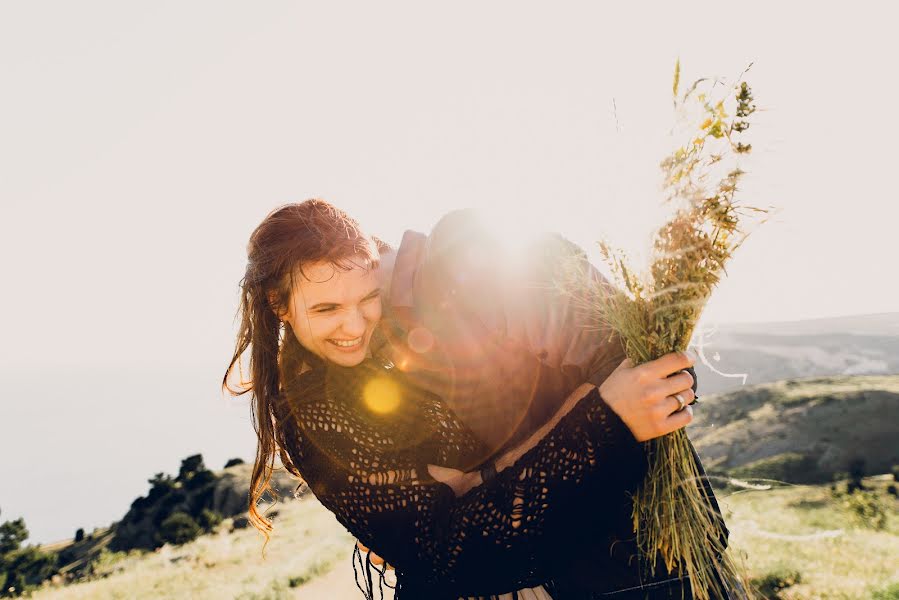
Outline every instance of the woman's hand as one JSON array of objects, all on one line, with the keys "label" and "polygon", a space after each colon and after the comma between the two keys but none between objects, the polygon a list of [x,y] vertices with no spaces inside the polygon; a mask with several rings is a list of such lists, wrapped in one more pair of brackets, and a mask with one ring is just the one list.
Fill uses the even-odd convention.
[{"label": "woman's hand", "polygon": [[[379,556],[361,543],[361,542],[357,540],[357,546],[361,552],[366,553],[370,553],[369,558],[372,564],[376,566],[379,566],[385,563],[384,559]],[[394,567],[388,563],[385,568],[391,570],[395,568]]]},{"label": "woman's hand", "polygon": [[678,413],[679,401],[673,396],[679,393],[686,403],[690,404],[696,396],[692,390],[693,378],[688,372],[678,372],[692,366],[695,361],[694,357],[685,353],[675,352],[633,368],[630,358],[623,361],[599,387],[599,393],[608,406],[614,411],[628,427],[639,442],[663,436],[692,422],[693,414],[692,407],[688,406]]}]

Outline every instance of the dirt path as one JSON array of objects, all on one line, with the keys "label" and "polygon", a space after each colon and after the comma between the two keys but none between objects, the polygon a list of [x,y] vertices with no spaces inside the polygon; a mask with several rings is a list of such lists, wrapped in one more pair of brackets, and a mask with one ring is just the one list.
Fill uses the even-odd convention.
[{"label": "dirt path", "polygon": [[[363,596],[354,583],[351,558],[351,553],[347,552],[338,562],[333,569],[326,574],[311,581],[297,590],[294,597],[303,600],[362,600]],[[393,600],[393,591],[385,588],[384,600]],[[379,600],[376,592],[375,598]]]}]

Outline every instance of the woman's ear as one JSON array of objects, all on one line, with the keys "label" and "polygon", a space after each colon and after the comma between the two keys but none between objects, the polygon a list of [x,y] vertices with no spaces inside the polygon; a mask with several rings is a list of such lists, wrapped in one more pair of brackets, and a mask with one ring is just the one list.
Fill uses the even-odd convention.
[{"label": "woman's ear", "polygon": [[285,307],[279,302],[278,293],[274,290],[269,291],[267,296],[269,305],[272,310],[278,319],[290,323],[290,312],[289,307]]}]

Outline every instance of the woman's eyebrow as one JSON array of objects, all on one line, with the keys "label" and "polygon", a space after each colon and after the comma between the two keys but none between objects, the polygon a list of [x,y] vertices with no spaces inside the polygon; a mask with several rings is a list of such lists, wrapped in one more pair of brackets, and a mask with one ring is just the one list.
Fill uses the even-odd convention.
[{"label": "woman's eyebrow", "polygon": [[308,308],[307,310],[315,310],[323,308],[337,307],[340,306],[338,303],[328,302],[321,302],[323,303],[318,303]]},{"label": "woman's eyebrow", "polygon": [[[340,303],[329,302],[322,302],[314,305],[306,309],[312,311],[324,308],[340,307]],[[363,297],[363,299],[367,299],[381,294],[381,287],[378,287],[373,290]]]}]

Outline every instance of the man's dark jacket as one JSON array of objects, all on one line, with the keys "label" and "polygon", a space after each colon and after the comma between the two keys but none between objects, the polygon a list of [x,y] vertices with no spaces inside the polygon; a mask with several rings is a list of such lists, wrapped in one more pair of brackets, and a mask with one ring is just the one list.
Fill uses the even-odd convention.
[{"label": "man's dark jacket", "polygon": [[[505,245],[470,211],[458,211],[445,216],[428,236],[407,230],[397,251],[382,255],[383,329],[387,342],[381,350],[418,385],[440,395],[489,450],[476,464],[460,465],[467,470],[479,469],[501,453],[523,441],[551,417],[574,389],[586,381],[599,386],[624,357],[621,347],[609,330],[599,326],[592,298],[611,289],[603,276],[590,264],[582,250],[558,235],[547,235],[525,244]],[[636,560],[637,551],[631,524],[630,493],[641,483],[646,470],[635,472],[630,490],[621,490],[620,513],[612,515],[597,515],[597,522],[566,534],[565,542],[579,547],[576,560],[558,565],[558,576],[548,585],[555,600],[598,598],[628,599],[681,597],[681,586],[687,586],[685,597],[690,598],[689,582],[657,565],[655,575],[647,580]],[[707,478],[698,482],[719,519],[720,510]],[[722,518],[723,542],[728,540]],[[694,451],[700,474],[705,474]]]}]

